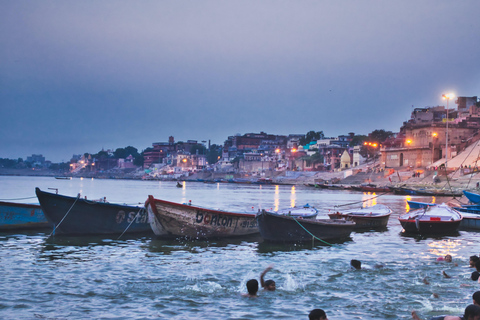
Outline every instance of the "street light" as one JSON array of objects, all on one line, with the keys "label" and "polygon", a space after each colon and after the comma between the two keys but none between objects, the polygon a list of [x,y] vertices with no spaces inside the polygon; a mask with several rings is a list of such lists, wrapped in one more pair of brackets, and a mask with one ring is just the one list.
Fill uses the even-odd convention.
[{"label": "street light", "polygon": [[433,132],[432,135],[432,165],[434,161],[434,145],[435,143],[434,138],[438,138],[437,137],[438,134],[435,132]]},{"label": "street light", "polygon": [[446,100],[447,102],[446,121],[446,142],[445,159],[445,171],[447,171],[448,152],[448,122],[449,104],[449,100],[453,98],[454,96],[454,95],[450,93],[451,94],[443,94],[442,96],[443,100]]}]

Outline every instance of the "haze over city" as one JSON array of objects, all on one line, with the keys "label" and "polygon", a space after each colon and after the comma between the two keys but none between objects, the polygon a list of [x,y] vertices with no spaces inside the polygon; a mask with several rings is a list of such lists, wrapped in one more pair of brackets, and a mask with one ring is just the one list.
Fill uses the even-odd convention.
[{"label": "haze over city", "polygon": [[110,2],[90,1],[0,1],[0,158],[24,158],[32,153],[41,154],[53,162],[68,161],[73,154],[133,146],[141,150],[151,146],[152,142],[167,141],[170,135],[177,141],[190,139],[221,144],[231,135],[262,131],[273,134],[305,133],[311,130],[322,131],[329,137],[353,132],[364,135],[378,128],[396,132],[409,117],[413,107],[444,105],[441,95],[450,91],[459,96],[480,96],[480,44],[478,40],[480,21],[474,14],[480,9],[479,1],[431,1],[390,2],[380,1],[229,1],[173,2],[139,1]]}]

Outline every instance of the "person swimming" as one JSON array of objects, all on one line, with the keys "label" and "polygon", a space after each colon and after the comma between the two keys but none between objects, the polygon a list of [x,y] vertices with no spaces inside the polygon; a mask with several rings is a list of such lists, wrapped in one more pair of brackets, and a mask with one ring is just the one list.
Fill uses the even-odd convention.
[{"label": "person swimming", "polygon": [[[473,304],[466,307],[463,316],[449,316],[451,315],[438,316],[430,318],[429,320],[480,320],[480,306],[478,306]],[[415,311],[412,311],[412,319],[415,320],[421,320],[419,316],[417,315]]]},{"label": "person swimming", "polygon": [[257,297],[257,294],[259,287],[258,281],[255,279],[251,279],[247,281],[246,285],[248,293],[243,295],[243,296],[252,297]]},{"label": "person swimming", "polygon": [[276,285],[275,281],[270,279],[265,281],[264,282],[264,277],[266,273],[273,269],[273,265],[274,264],[270,265],[261,273],[260,278],[260,283],[263,288],[267,291],[275,291],[276,289]]},{"label": "person swimming", "polygon": [[362,268],[361,265],[361,261],[353,259],[352,259],[350,263],[350,264],[354,269],[359,270]]},{"label": "person swimming", "polygon": [[327,316],[324,310],[320,309],[313,309],[309,314],[309,320],[328,320]]}]

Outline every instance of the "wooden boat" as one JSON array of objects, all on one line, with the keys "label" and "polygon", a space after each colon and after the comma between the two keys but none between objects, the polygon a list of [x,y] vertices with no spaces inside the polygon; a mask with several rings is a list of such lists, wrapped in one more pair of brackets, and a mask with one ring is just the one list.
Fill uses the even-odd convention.
[{"label": "wooden boat", "polygon": [[431,206],[411,211],[400,216],[399,220],[403,228],[405,233],[432,234],[448,234],[457,232],[463,216],[457,211],[444,204],[440,204],[435,206]]},{"label": "wooden boat", "polygon": [[464,190],[463,193],[471,203],[480,203],[480,194],[475,193]]},{"label": "wooden boat", "polygon": [[408,206],[409,204],[410,209],[417,209],[424,208],[429,206],[433,206],[437,205],[435,203],[431,203],[421,202],[407,200]]},{"label": "wooden boat", "polygon": [[47,221],[40,206],[41,205],[25,204],[15,203],[9,202],[0,202],[0,230],[32,229],[35,228],[44,228],[52,225]]},{"label": "wooden boat", "polygon": [[310,204],[306,204],[306,205],[301,207],[297,207],[297,206],[289,208],[281,209],[276,212],[277,214],[282,215],[291,216],[297,218],[309,219],[313,219],[317,217],[319,211],[315,208],[308,205]]},{"label": "wooden boat", "polygon": [[353,209],[341,212],[332,213],[328,215],[332,219],[337,219],[342,218],[356,223],[355,230],[376,229],[385,229],[387,226],[392,211],[389,207],[384,205],[379,204],[374,206],[362,207],[357,209]]},{"label": "wooden boat", "polygon": [[133,233],[151,233],[151,229],[147,219],[147,213],[145,208],[87,200],[79,197],[72,197],[45,192],[36,187],[35,191],[43,211],[48,221],[54,224],[54,233],[83,235],[88,234],[112,234]]},{"label": "wooden boat", "polygon": [[327,240],[342,239],[348,238],[355,227],[355,223],[351,221],[341,220],[317,219],[306,219],[291,217],[292,216],[281,215],[263,210],[257,214],[258,225],[262,238],[268,241],[279,242],[302,242],[311,241],[315,239]]},{"label": "wooden boat", "polygon": [[60,177],[55,177],[55,179],[64,180],[70,180],[73,178],[69,177],[67,177],[61,176],[63,177],[58,176]]},{"label": "wooden boat", "polygon": [[364,192],[389,193],[393,191],[388,187],[380,187],[373,184],[367,184],[365,185],[361,185],[355,186],[355,190]]},{"label": "wooden boat", "polygon": [[255,218],[255,214],[247,213],[230,212],[210,209],[194,206],[190,204],[181,204],[153,198],[153,196],[149,195],[146,205],[152,230],[156,236],[170,238],[183,237],[193,239],[226,238],[226,237],[243,236],[258,233],[257,222]]},{"label": "wooden boat", "polygon": [[453,197],[458,197],[462,195],[462,193],[460,192],[443,190],[429,189],[418,189],[402,187],[389,187],[392,191],[394,194],[401,195],[409,195],[430,196],[435,196],[439,197],[441,196],[448,197],[452,196]]},{"label": "wooden boat", "polygon": [[462,212],[463,219],[462,220],[459,227],[460,230],[480,230],[480,214],[470,213],[464,213]]}]

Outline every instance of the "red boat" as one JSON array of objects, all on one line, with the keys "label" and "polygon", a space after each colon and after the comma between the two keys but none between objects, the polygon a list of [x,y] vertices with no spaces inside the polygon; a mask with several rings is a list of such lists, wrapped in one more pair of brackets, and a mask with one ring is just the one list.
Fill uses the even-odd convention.
[{"label": "red boat", "polygon": [[411,211],[400,216],[399,220],[403,228],[405,233],[430,234],[451,234],[457,232],[462,221],[463,217],[461,213],[451,208],[445,204],[440,204],[442,205],[431,206]]}]

